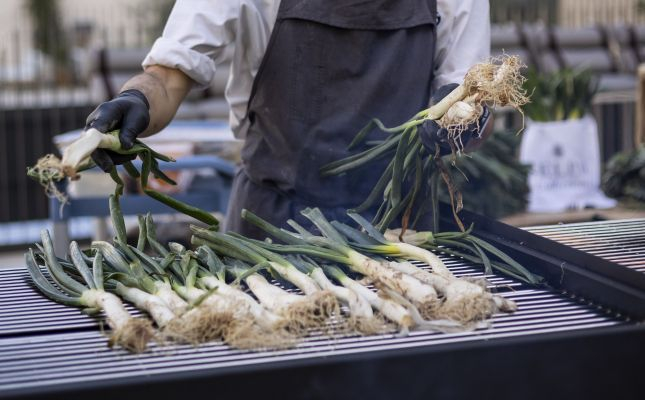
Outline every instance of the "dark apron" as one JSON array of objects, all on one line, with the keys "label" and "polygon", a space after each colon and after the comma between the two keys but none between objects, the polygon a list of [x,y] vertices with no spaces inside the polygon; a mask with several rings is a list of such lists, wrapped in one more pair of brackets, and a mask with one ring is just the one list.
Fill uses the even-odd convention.
[{"label": "dark apron", "polygon": [[[286,221],[291,218],[309,227],[299,211],[307,207],[319,207],[329,219],[346,220],[345,210],[361,204],[384,170],[388,161],[384,160],[339,176],[321,178],[319,170],[323,165],[350,155],[347,147],[357,132],[375,116],[388,125],[397,125],[427,106],[431,88],[435,42],[436,0],[282,0],[274,29],[261,65],[254,82],[242,131],[247,137],[242,152],[242,166],[235,177],[225,228],[251,237],[264,238],[265,234],[240,218],[240,211],[246,208],[276,225],[286,227]],[[371,136],[375,139],[385,137],[379,131]]]}]

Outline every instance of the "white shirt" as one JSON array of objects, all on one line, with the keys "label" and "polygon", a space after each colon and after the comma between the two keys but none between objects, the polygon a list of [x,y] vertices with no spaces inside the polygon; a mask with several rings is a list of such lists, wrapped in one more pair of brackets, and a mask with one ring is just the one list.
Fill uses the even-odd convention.
[{"label": "white shirt", "polygon": [[[155,64],[180,69],[200,86],[207,86],[212,81],[218,64],[231,61],[231,72],[225,93],[226,98],[230,106],[230,126],[237,136],[241,120],[244,118],[253,81],[257,73],[276,19],[280,0],[177,0],[168,20],[161,38],[157,39],[143,63],[143,67]],[[437,0],[437,9],[441,19],[437,29],[437,40],[435,54],[435,74],[434,87],[453,82],[460,83],[469,67],[489,57],[490,49],[489,0]],[[224,51],[229,45],[233,45],[235,51]]]}]

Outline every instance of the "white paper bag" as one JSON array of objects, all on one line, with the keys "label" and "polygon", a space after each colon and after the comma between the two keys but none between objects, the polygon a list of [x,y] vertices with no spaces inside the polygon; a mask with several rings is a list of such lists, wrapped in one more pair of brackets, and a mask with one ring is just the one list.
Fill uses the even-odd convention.
[{"label": "white paper bag", "polygon": [[600,190],[601,165],[596,122],[590,115],[581,119],[549,122],[528,122],[526,130],[523,134],[520,152],[520,159],[523,163],[531,165],[528,181],[530,190],[528,212],[556,212],[573,209],[594,208],[609,208],[615,206],[615,200],[606,197]]}]

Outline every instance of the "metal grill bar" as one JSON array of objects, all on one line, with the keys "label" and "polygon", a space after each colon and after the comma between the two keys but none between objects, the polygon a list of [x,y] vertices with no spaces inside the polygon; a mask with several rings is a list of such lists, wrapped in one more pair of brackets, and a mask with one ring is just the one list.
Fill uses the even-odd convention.
[{"label": "metal grill bar", "polygon": [[[53,331],[62,331],[66,329],[93,329],[100,326],[99,322],[95,319],[80,313],[77,309],[53,303],[38,293],[30,284],[30,278],[24,268],[6,269],[0,276],[0,338],[10,335],[22,334],[41,333]],[[446,260],[446,264],[456,276],[486,277],[490,284],[489,287],[501,291],[505,291],[515,288],[521,287],[521,283],[512,280],[498,275],[485,276],[481,270],[451,259]],[[133,315],[141,315],[140,311],[130,306],[126,306]]]},{"label": "metal grill bar", "polygon": [[[45,343],[15,342],[7,346],[0,343],[0,351],[4,354],[0,371],[0,389],[79,382],[88,379],[116,379],[126,376],[145,376],[217,368],[227,368],[244,365],[294,360],[306,357],[328,357],[369,352],[461,342],[465,341],[501,339],[526,334],[527,327],[494,327],[489,330],[476,333],[445,334],[427,333],[414,333],[406,337],[387,335],[363,338],[341,338],[334,340],[312,338],[294,350],[275,352],[243,352],[229,349],[221,344],[207,344],[195,349],[189,346],[174,346],[137,356],[106,349],[104,339],[95,332],[81,334],[48,336]],[[576,321],[541,323],[529,330],[534,334],[552,333],[565,330],[588,329],[615,325],[617,322],[598,317]],[[11,353],[20,359],[11,359]],[[91,377],[86,371],[92,371]],[[52,349],[69,349],[52,351]]]},{"label": "metal grill bar", "polygon": [[[460,343],[497,341],[510,338],[561,332],[579,331],[624,325],[629,323],[602,309],[566,295],[548,290],[530,288],[512,279],[496,275],[484,276],[482,269],[453,258],[445,258],[446,264],[457,276],[486,277],[492,290],[517,302],[519,308],[516,313],[495,315],[490,322],[490,328],[458,333],[413,332],[407,336],[388,334],[365,337],[349,336],[332,338],[313,333],[295,348],[287,350],[250,352],[231,349],[220,343],[210,343],[197,347],[176,345],[164,347],[153,346],[152,351],[139,355],[133,355],[119,349],[107,349],[106,337],[99,332],[97,320],[82,314],[77,310],[55,304],[44,298],[30,286],[28,274],[20,268],[0,272],[0,391],[93,381],[110,381],[127,377],[160,375],[201,370],[224,370],[228,368],[307,359],[325,358]],[[48,335],[33,336],[42,332]]]},{"label": "metal grill bar", "polygon": [[541,226],[524,228],[528,231],[574,248],[641,272],[645,272],[645,219],[634,219],[628,220],[578,223],[574,224]]},{"label": "metal grill bar", "polygon": [[[202,394],[210,394],[215,381],[219,390],[229,384],[236,394],[249,378],[266,380],[259,390],[263,393],[276,381],[293,380],[288,390],[295,389],[302,396],[310,396],[312,387],[323,375],[325,398],[332,386],[362,388],[357,397],[366,395],[365,389],[376,385],[376,397],[394,397],[382,391],[384,385],[374,381],[354,383],[354,375],[360,365],[390,378],[398,374],[397,384],[412,383],[409,378],[420,370],[432,371],[443,378],[416,387],[449,387],[451,391],[462,387],[462,373],[470,368],[473,373],[467,375],[475,390],[464,390],[471,398],[489,386],[487,375],[480,372],[495,369],[506,379],[530,364],[531,377],[563,387],[569,375],[574,383],[589,378],[588,371],[595,374],[592,382],[611,382],[625,393],[635,386],[626,384],[625,376],[633,376],[642,357],[639,345],[644,329],[637,323],[645,296],[638,273],[573,249],[513,228],[475,218],[479,236],[502,247],[530,269],[543,274],[552,288],[531,287],[498,274],[484,275],[483,268],[453,257],[441,257],[456,276],[486,278],[490,290],[516,302],[519,308],[516,313],[494,315],[487,329],[455,333],[413,332],[406,336],[392,333],[365,337],[336,334],[333,338],[314,331],[295,348],[278,351],[240,351],[216,342],[195,347],[181,345],[151,346],[151,350],[137,356],[118,349],[107,349],[107,339],[100,331],[98,321],[71,308],[59,306],[45,299],[30,286],[27,272],[21,268],[0,272],[0,397],[16,394],[49,395],[54,398],[66,398],[66,390],[79,394],[86,390],[105,399],[161,387],[156,393],[180,392],[181,382],[198,382]],[[643,234],[639,220],[616,226],[599,224],[583,235],[574,229],[563,233],[558,227],[540,227],[545,232],[594,252],[605,254],[635,266],[638,262],[639,241]],[[523,381],[505,380],[506,397],[523,389]],[[608,371],[596,372],[597,360],[615,367]],[[592,384],[586,393],[598,395],[597,386]],[[603,304],[592,303],[584,298],[600,299]],[[617,309],[634,319],[617,315]],[[547,367],[556,362],[557,370]],[[412,395],[417,388],[405,392]],[[369,373],[371,378],[382,375]],[[136,390],[121,390],[127,386]]]}]

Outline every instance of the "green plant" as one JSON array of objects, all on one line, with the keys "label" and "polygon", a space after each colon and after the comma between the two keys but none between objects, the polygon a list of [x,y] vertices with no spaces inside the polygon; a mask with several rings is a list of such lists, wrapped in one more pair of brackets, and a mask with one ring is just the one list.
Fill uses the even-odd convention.
[{"label": "green plant", "polygon": [[372,119],[354,138],[347,148],[351,150],[363,143],[369,143],[368,136],[376,128],[389,135],[386,139],[373,144],[367,149],[321,167],[322,176],[338,175],[371,163],[376,159],[387,158],[390,162],[383,172],[374,171],[382,175],[363,203],[351,211],[360,213],[379,203],[380,205],[373,221],[380,231],[385,231],[398,217],[403,228],[414,227],[419,218],[431,206],[436,209],[435,189],[440,178],[448,188],[453,215],[461,230],[465,229],[458,216],[462,203],[461,194],[455,189],[450,171],[439,157],[423,146],[418,133],[418,126],[429,120],[434,120],[448,132],[448,141],[455,156],[461,154],[465,148],[460,135],[472,124],[477,123],[483,109],[483,105],[507,107],[518,110],[529,101],[523,86],[524,78],[520,72],[523,65],[518,56],[505,56],[474,65],[467,73],[463,83],[440,101],[429,108],[419,112],[399,126],[387,127],[377,118]]},{"label": "green plant", "polygon": [[57,64],[65,64],[69,61],[68,56],[68,48],[65,44],[65,37],[61,23],[59,8],[59,4],[57,0],[26,0],[26,7],[29,13],[33,27],[33,37],[34,47],[52,58]]},{"label": "green plant", "polygon": [[[528,188],[528,174],[530,167],[521,163],[518,159],[517,152],[522,137],[511,132],[495,132],[482,146],[478,151],[470,153],[466,156],[455,158],[453,168],[462,172],[453,173],[454,184],[462,194],[464,208],[474,212],[486,215],[492,218],[499,218],[507,215],[525,210],[527,204]],[[441,187],[439,198],[447,203],[450,199],[450,195],[445,187]]]},{"label": "green plant", "polygon": [[143,7],[147,7],[150,12],[148,26],[147,30],[150,38],[155,39],[162,34],[164,27],[174,5],[175,1],[173,0],[149,0]]},{"label": "green plant", "polygon": [[610,159],[607,164],[605,173],[603,174],[601,186],[603,190],[608,196],[619,199],[638,202],[642,203],[645,202],[645,145],[629,152],[622,152],[617,154]]},{"label": "green plant", "polygon": [[527,92],[532,94],[530,103],[524,106],[525,115],[534,121],[541,122],[580,118],[590,111],[593,97],[597,91],[598,85],[597,80],[591,71],[585,70],[564,69],[548,74],[542,74],[529,69],[524,87]]},{"label": "green plant", "polygon": [[53,63],[55,75],[58,83],[67,83],[71,78],[70,72],[71,60],[69,52],[68,38],[63,29],[58,0],[26,0],[25,5],[30,17],[33,29],[32,34],[33,46],[43,54],[49,57]]}]

